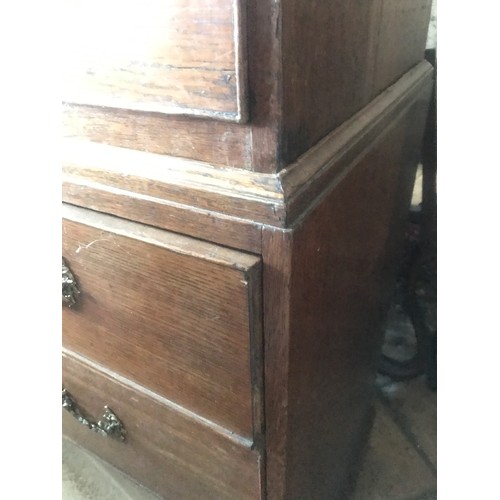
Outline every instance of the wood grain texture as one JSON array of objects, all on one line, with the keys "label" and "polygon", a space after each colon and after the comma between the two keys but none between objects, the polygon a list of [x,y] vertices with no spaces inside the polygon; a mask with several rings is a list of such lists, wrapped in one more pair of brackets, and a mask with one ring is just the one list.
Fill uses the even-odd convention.
[{"label": "wood grain texture", "polygon": [[281,227],[292,227],[311,206],[311,199],[317,197],[349,167],[383,131],[417,99],[425,101],[431,81],[432,67],[426,62],[422,62],[407,73],[354,116],[277,175],[215,168],[199,162],[69,139],[63,140],[63,201],[139,221],[169,230],[181,232],[229,246],[238,247],[255,252],[260,252],[260,223]]},{"label": "wood grain texture", "polygon": [[245,120],[247,115],[245,69],[241,45],[245,40],[239,0],[206,2],[193,0],[148,0],[124,4],[115,0],[105,2],[69,0],[63,4],[65,52],[63,62],[63,95],[66,102],[167,113],[189,114],[236,121]]},{"label": "wood grain texture", "polygon": [[423,59],[427,29],[431,6],[431,0],[408,0],[403,2],[387,0],[351,1],[335,0],[320,0],[313,2],[294,0],[282,4],[283,112],[282,136],[280,157],[282,167],[291,162],[368,103],[372,99]]},{"label": "wood grain texture", "polygon": [[[252,281],[252,290],[258,294],[260,265],[257,257],[75,207],[63,207],[63,256],[78,281],[81,292],[78,307],[63,310],[63,345],[148,388],[211,421],[247,438],[253,437],[254,403],[252,380],[259,351],[250,352],[250,304],[254,299],[249,297],[248,283]],[[260,322],[261,318],[251,318],[254,325]]]},{"label": "wood grain texture", "polygon": [[243,249],[252,252],[259,253],[261,246],[261,228],[257,223],[197,209],[191,206],[184,206],[148,196],[143,196],[134,192],[118,189],[88,181],[80,178],[63,177],[63,186],[62,201],[79,206],[137,221],[153,226],[188,235],[230,247]]},{"label": "wood grain texture", "polygon": [[280,83],[279,73],[281,65],[279,32],[280,12],[279,3],[269,0],[241,0],[241,23],[247,27],[247,50],[249,118],[250,124],[233,123],[194,117],[175,116],[156,113],[97,107],[64,105],[63,110],[63,136],[77,138],[140,150],[183,157],[207,162],[213,165],[274,173],[278,155],[278,126]]},{"label": "wood grain texture", "polygon": [[228,500],[240,499],[251,500],[262,499],[259,472],[259,453],[235,442],[179,412],[162,399],[142,390],[135,385],[94,364],[90,364],[69,352],[63,354],[63,384],[86,415],[95,418],[102,414],[104,405],[108,405],[121,420],[127,432],[127,441],[121,442],[98,435],[81,425],[67,412],[63,410],[63,432],[68,438],[81,445],[159,494],[163,498],[174,499],[204,499],[213,498]]},{"label": "wood grain texture", "polygon": [[72,41],[106,48],[89,59],[74,59],[84,73],[84,88],[73,87],[72,103],[63,104],[64,134],[68,145],[63,158],[63,202],[63,229],[63,254],[82,290],[80,305],[63,311],[63,382],[88,414],[97,416],[108,403],[130,431],[125,444],[103,439],[64,415],[65,434],[166,498],[302,500],[344,500],[370,427],[375,359],[381,339],[381,327],[395,274],[431,82],[431,67],[422,61],[431,0],[286,0],[154,0],[126,5],[116,17],[118,37],[112,38],[107,1],[102,18],[92,15],[97,3],[93,0],[83,9],[91,18],[71,35]]},{"label": "wood grain texture", "polygon": [[284,499],[286,472],[286,448],[288,413],[289,339],[290,331],[290,285],[292,250],[292,235],[290,231],[266,227],[263,231],[263,278],[264,318],[265,402],[266,426],[266,499]]},{"label": "wood grain texture", "polygon": [[283,55],[283,129],[281,149],[282,167],[292,161],[332,130],[369,102],[366,90],[366,78],[370,62],[368,55],[371,41],[370,24],[373,18],[373,1],[355,2],[346,2],[342,0],[320,0],[312,2],[293,1],[282,3]]},{"label": "wood grain texture", "polygon": [[[248,76],[240,79],[248,82],[248,124],[226,123],[209,118],[175,116],[154,112],[149,108],[138,110],[128,103],[123,104],[124,109],[84,105],[64,107],[64,135],[123,147],[205,161],[213,165],[271,173],[281,170],[365,106],[376,96],[423,59],[427,26],[430,14],[430,0],[372,0],[364,1],[319,0],[314,2],[261,0],[241,0],[241,7],[235,10],[240,17],[241,33],[237,40],[246,40],[246,47],[240,46],[238,51],[241,71],[247,70]],[[225,23],[200,24],[196,26],[211,39],[206,48],[229,43],[216,35]],[[204,54],[193,49],[199,41],[195,38],[170,53],[181,60],[186,50],[186,62]],[[218,94],[213,89],[214,82],[201,84],[208,89],[206,97],[190,90],[186,94],[186,99],[202,100]],[[232,3],[220,0],[213,5],[229,18]],[[188,0],[169,0],[166,5],[184,5]],[[158,40],[159,45],[169,43],[167,34]],[[195,84],[196,78],[189,77],[181,81]],[[166,89],[167,94],[175,95],[176,89]],[[72,99],[78,103],[93,104],[81,99]],[[147,0],[159,5],[159,0]],[[218,51],[223,58],[228,54]],[[175,36],[185,37],[177,32]]]},{"label": "wood grain texture", "polygon": [[[370,423],[376,358],[382,337],[382,325],[389,301],[404,235],[403,227],[410,201],[425,111],[418,101],[399,121],[394,122],[383,138],[334,186],[329,193],[288,236],[288,249],[275,247],[278,236],[265,230],[263,236],[264,284],[268,275],[280,274],[280,262],[289,262],[288,276],[265,289],[264,301],[283,295],[284,304],[272,306],[284,311],[273,318],[264,338],[273,349],[266,351],[266,366],[275,377],[277,369],[273,366],[283,366],[287,374],[286,385],[266,384],[266,410],[270,408],[268,401],[279,401],[272,412],[266,411],[268,429],[278,429],[280,446],[273,448],[270,434],[267,449],[269,464],[281,464],[282,475],[274,478],[279,484],[272,484],[268,476],[268,490],[270,499],[343,499],[347,497],[352,471],[359,458]],[[280,324],[287,332],[278,336],[274,334]],[[275,252],[279,253],[281,261],[276,262]]]},{"label": "wood grain texture", "polygon": [[250,128],[242,126],[236,127],[225,121],[191,119],[183,116],[168,116],[157,113],[148,113],[122,109],[114,109],[91,106],[64,104],[62,110],[63,136],[69,138],[75,138],[142,151],[200,160],[215,166],[251,169],[252,165],[251,153],[252,137]]},{"label": "wood grain texture", "polygon": [[373,81],[369,96],[375,96],[392,84],[404,73],[409,70],[418,62],[424,59],[428,28],[430,18],[432,2],[427,0],[382,0],[381,5],[380,19],[378,23],[378,28],[376,58],[374,60],[374,66]]},{"label": "wood grain texture", "polygon": [[227,212],[232,216],[245,219],[271,221],[279,217],[282,210],[283,197],[276,176],[267,174],[257,174],[236,169],[218,169],[206,164],[178,158],[73,140],[64,140],[63,145],[63,172],[71,176],[79,176],[110,187],[126,189],[134,193],[184,205],[196,203],[198,208],[203,210]]},{"label": "wood grain texture", "polygon": [[279,162],[279,147],[281,128],[282,100],[281,16],[281,1],[270,0],[246,0],[247,6],[248,58],[248,66],[250,129],[252,143],[250,151],[252,160],[252,170],[265,173],[274,173]]},{"label": "wood grain texture", "polygon": [[[249,296],[248,311],[250,327],[250,361],[252,396],[253,436],[253,448],[258,450],[262,456],[265,456],[265,401],[264,388],[265,384],[264,373],[264,350],[263,327],[263,296],[262,265],[260,259],[257,271],[253,273],[252,279],[247,280],[246,284]],[[260,460],[261,467],[260,474],[262,478],[265,478],[265,460]]]},{"label": "wood grain texture", "polygon": [[393,85],[388,88],[361,110],[305,153],[293,163],[279,173],[286,210],[286,218],[285,227],[292,227],[314,207],[313,199],[319,200],[322,194],[331,188],[331,184],[340,181],[347,170],[357,163],[375,142],[380,140],[388,129],[412,108],[417,105],[425,114],[432,82],[432,67],[423,61],[409,71]]},{"label": "wood grain texture", "polygon": [[385,261],[393,214],[397,207],[403,211],[409,206],[393,207],[398,189],[410,190],[399,182],[401,152],[404,129],[399,128],[395,134],[390,134],[376,150],[365,157],[336,188],[330,196],[311,216],[311,220],[298,230],[294,238],[294,253],[292,277],[291,322],[289,401],[288,455],[287,498],[300,499],[314,491],[316,498],[344,498],[345,482],[351,466],[357,459],[356,437],[363,429],[372,400],[376,353],[381,339],[381,321],[390,289]]}]

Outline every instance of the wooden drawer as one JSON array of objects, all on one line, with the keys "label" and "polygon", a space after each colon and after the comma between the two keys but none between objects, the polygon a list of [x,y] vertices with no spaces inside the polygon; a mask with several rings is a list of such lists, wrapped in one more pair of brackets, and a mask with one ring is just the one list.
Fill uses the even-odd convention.
[{"label": "wooden drawer", "polygon": [[96,433],[80,423],[68,411],[63,411],[63,433],[74,442],[78,443],[159,494],[166,499],[225,499],[230,500],[261,499],[260,458],[258,453],[236,438],[222,434],[170,406],[153,394],[143,391],[124,379],[117,380],[113,375],[95,365],[91,365],[67,352],[63,356],[63,386],[75,404],[74,408],[90,421],[95,422],[102,418],[105,404],[117,416],[125,431],[125,440]]},{"label": "wooden drawer", "polygon": [[241,10],[238,0],[217,0],[208,2],[201,0],[133,0],[129,2],[86,0],[64,0],[62,16],[64,20],[63,99],[67,102],[162,113],[204,116],[239,122],[246,118],[245,77],[245,64],[243,60]]},{"label": "wooden drawer", "polygon": [[63,258],[77,282],[80,292],[76,305],[63,311],[63,346],[147,388],[211,422],[248,439],[260,431],[261,358],[260,261],[258,257],[88,210],[63,205]]}]

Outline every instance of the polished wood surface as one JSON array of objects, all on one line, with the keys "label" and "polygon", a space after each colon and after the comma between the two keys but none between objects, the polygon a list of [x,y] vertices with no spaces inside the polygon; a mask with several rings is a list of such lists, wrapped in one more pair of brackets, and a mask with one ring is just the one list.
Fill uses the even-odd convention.
[{"label": "polished wood surface", "polygon": [[290,301],[291,289],[292,231],[267,227],[263,232],[263,284],[264,318],[265,401],[266,423],[266,490],[268,499],[284,499],[286,477],[288,410],[289,347],[290,339]]},{"label": "polished wood surface", "polygon": [[253,220],[272,221],[279,217],[279,204],[282,200],[278,178],[272,175],[243,172],[237,169],[225,170],[214,169],[203,163],[162,155],[140,152],[81,141],[67,140],[63,142],[63,170],[65,175],[74,177],[79,176],[95,183],[146,195],[149,199],[153,198],[162,199],[185,206],[195,203],[201,210],[221,211],[243,219]]},{"label": "polished wood surface", "polygon": [[425,53],[430,12],[432,2],[421,0],[379,0],[379,12],[376,57],[374,61],[372,90],[371,94],[375,96],[394,82],[405,72],[411,69],[417,61],[421,61]]},{"label": "polished wood surface", "polygon": [[163,228],[220,244],[253,252],[259,252],[261,247],[261,228],[259,224],[252,221],[228,216],[221,216],[212,212],[182,205],[131,191],[96,183],[84,178],[68,176],[63,179],[63,201],[129,219],[133,219],[149,225]]},{"label": "polished wood surface", "polygon": [[63,149],[63,201],[128,218],[132,212],[135,220],[159,227],[258,253],[261,247],[260,224],[282,227],[291,227],[308,211],[312,201],[341,176],[343,171],[365,153],[367,147],[416,100],[425,101],[431,81],[432,67],[426,62],[421,62],[375,99],[289,166],[276,174],[265,174],[239,170],[216,169],[199,162],[68,139]]},{"label": "polished wood surface", "polygon": [[[108,403],[131,432],[129,445],[105,440],[65,417],[65,431],[71,438],[167,498],[264,498],[268,500],[346,500],[371,426],[375,360],[381,339],[381,327],[395,273],[432,82],[432,67],[423,60],[431,0],[302,1],[296,0],[148,0],[132,24],[152,27],[132,34],[129,41],[106,55],[109,88],[102,86],[102,72],[86,73],[82,84],[93,86],[93,95],[80,90],[63,107],[63,255],[82,289],[78,306],[63,312],[64,381],[89,414],[95,415]],[[102,34],[85,29],[77,44],[95,46]]]},{"label": "polished wood surface", "polygon": [[382,326],[400,256],[405,218],[410,201],[426,109],[425,104],[417,101],[339,180],[294,230],[263,229],[265,326],[266,393],[267,491],[270,499],[302,499],[307,498],[344,499],[349,491],[351,476],[367,438],[372,416],[371,407],[376,355],[381,342]]},{"label": "polished wood surface", "polygon": [[[225,352],[214,358],[240,377],[242,367],[248,367],[244,396],[232,394],[221,412],[217,405],[202,407],[199,399],[191,406],[181,399],[189,396],[181,392],[169,397],[196,421],[263,454],[257,468],[262,479],[263,498],[281,500],[310,498],[345,499],[370,428],[374,358],[380,338],[380,328],[397,259],[405,210],[409,202],[431,84],[431,74],[426,65],[388,92],[310,153],[294,168],[277,175],[284,197],[284,227],[251,223],[262,240],[257,245],[261,258],[157,229],[73,207],[66,207],[78,216],[66,217],[73,225],[85,227],[72,232],[79,235],[68,247],[75,255],[75,248],[88,246],[82,253],[100,249],[99,236],[113,234],[92,266],[91,280],[101,279],[98,289],[108,289],[116,275],[132,276],[140,276],[148,258],[144,249],[154,245],[155,251],[179,254],[194,261],[175,266],[182,274],[178,282],[185,283],[186,273],[197,294],[206,284],[207,270],[214,264],[235,272],[238,279],[253,270],[246,294],[217,295],[214,307],[227,308],[230,315],[240,319],[242,308],[249,313],[242,321],[249,336],[238,362],[224,360]],[[74,345],[69,347],[105,365],[110,373],[143,391],[146,399],[162,392],[134,374],[121,371],[128,365],[91,349],[110,336],[115,352],[124,348],[108,332],[87,334],[101,322],[109,324],[102,307],[88,329],[73,328]],[[152,313],[137,331],[148,332],[143,341],[138,334],[132,341],[137,347],[157,350],[157,329],[172,337],[168,321],[160,323]],[[144,274],[143,292],[155,287],[155,301],[167,302],[171,279]],[[234,411],[233,401],[246,405],[245,420],[222,422],[221,414]],[[116,241],[134,255],[118,265],[114,257],[109,271],[103,263],[117,252]],[[204,338],[197,317],[191,316],[189,339]],[[136,293],[128,313],[145,311],[144,299]],[[224,177],[211,177],[214,200],[231,196],[214,187]],[[112,211],[126,198],[117,189],[108,203]],[[156,376],[168,373],[163,365],[152,381],[167,389],[171,381]],[[232,219],[235,234],[245,229],[245,219]],[[138,216],[133,203],[123,208],[126,217]],[[76,259],[75,276],[87,276],[83,265]],[[96,452],[114,464],[117,458],[96,447]],[[115,322],[118,332],[130,332],[128,324]],[[152,362],[148,355],[140,366],[149,370]],[[128,473],[140,478],[142,473],[132,468]],[[196,210],[186,207],[184,213],[196,216]],[[235,182],[239,177],[232,172],[226,179]],[[301,168],[310,174],[301,183]],[[78,443],[86,443],[81,433],[74,438]],[[168,360],[170,345],[160,356]],[[213,239],[220,237],[221,228],[213,231]],[[245,265],[236,270],[232,266],[238,262]],[[64,314],[78,316],[79,309]],[[171,269],[172,258],[163,261]],[[223,279],[224,287],[235,280]],[[196,177],[201,171],[189,171]]]},{"label": "polished wood surface", "polygon": [[413,108],[417,106],[425,113],[430,93],[432,69],[430,65],[423,63],[413,68],[394,84],[372,101],[359,112],[336,129],[316,145],[310,149],[291,165],[279,173],[280,182],[286,202],[286,218],[283,227],[293,227],[316,206],[310,201],[320,198],[342,179],[346,172],[362,158],[373,145],[383,137],[384,133]]},{"label": "polished wood surface", "polygon": [[185,158],[195,158],[217,167],[231,167],[237,165],[243,169],[250,170],[252,166],[252,135],[249,127],[234,127],[229,122],[213,120],[196,120],[183,116],[170,116],[167,120],[163,114],[153,113],[142,113],[137,111],[122,109],[112,109],[95,106],[76,105],[65,103],[62,109],[63,134],[67,138],[77,138],[99,143],[124,147],[136,150]]},{"label": "polished wood surface", "polygon": [[254,374],[260,365],[258,348],[252,347],[254,333],[250,327],[260,329],[261,317],[250,317],[260,312],[254,305],[258,299],[249,296],[249,289],[260,298],[260,260],[256,257],[83,209],[66,206],[63,211],[63,256],[78,282],[81,292],[78,307],[63,310],[63,346],[97,362],[220,425],[246,438],[252,438],[254,431],[254,409],[260,416],[261,408],[254,408],[254,394],[259,389],[251,386],[257,380]]},{"label": "polished wood surface", "polygon": [[347,2],[343,0],[319,0],[313,3],[294,0],[282,3],[283,119],[281,162],[286,166],[353,115],[406,72],[423,59],[431,4],[429,0],[371,0],[359,2]]},{"label": "polished wood surface", "polygon": [[124,442],[97,434],[80,424],[67,412],[63,410],[63,429],[66,436],[120,469],[166,499],[193,499],[256,500],[261,498],[260,455],[246,444],[226,435],[183,412],[163,399],[97,365],[88,362],[66,350],[63,355],[62,372],[62,382],[86,416],[96,419],[102,414],[104,405],[108,405],[121,421],[127,432]]},{"label": "polished wood surface", "polygon": [[[177,24],[184,20],[186,33],[191,32],[191,19],[207,19],[206,23],[195,24],[201,34],[165,52],[165,57],[194,58],[194,62],[182,67],[187,71],[205,71],[198,58],[208,51],[207,64],[219,64],[209,55],[234,58],[230,71],[247,71],[247,75],[226,84],[221,72],[217,81],[203,82],[196,88],[196,77],[182,78],[179,87],[165,87],[162,92],[171,96],[182,94],[184,99],[208,107],[207,98],[240,104],[241,109],[248,108],[248,123],[224,123],[218,120],[229,111],[212,111],[209,117],[178,116],[167,113],[185,110],[155,112],[158,102],[146,106],[125,102],[116,106],[78,97],[67,99],[80,104],[64,106],[64,135],[133,149],[177,156],[207,162],[219,168],[230,167],[264,173],[276,172],[287,166],[359,110],[423,59],[428,20],[430,16],[431,0],[371,0],[364,2],[349,2],[325,0],[314,2],[261,0],[215,1],[194,16],[193,9],[205,3],[192,0],[168,0],[167,4],[149,0],[156,7],[148,11],[143,5],[145,23],[155,25],[170,14],[155,16],[157,9],[171,8],[181,13],[173,25],[177,28],[150,42],[160,51],[177,37],[183,41],[185,35]],[[117,101],[130,90],[117,85],[113,90]],[[95,44],[92,30],[86,30],[81,43]],[[138,96],[149,95],[157,90],[132,87]],[[236,80],[249,83],[235,94],[231,86]],[[137,35],[137,47],[146,44],[149,36]],[[223,21],[210,23],[211,15],[222,16]],[[234,29],[234,48],[226,33]],[[200,37],[209,39],[199,51]],[[131,78],[137,78],[137,71],[132,68]],[[96,78],[85,73],[84,81]],[[229,85],[231,98],[224,93]],[[116,75],[108,81],[112,88]]]},{"label": "polished wood surface", "polygon": [[189,114],[236,121],[246,120],[247,107],[244,51],[241,46],[245,40],[239,0],[205,2],[192,0],[147,0],[124,3],[113,0],[102,2],[95,0],[69,0],[63,3],[62,17],[69,21],[64,24],[63,95],[66,102],[171,114]]},{"label": "polished wood surface", "polygon": [[[213,165],[273,172],[278,156],[278,117],[280,112],[278,96],[280,82],[277,76],[280,70],[280,41],[276,35],[279,30],[280,16],[280,6],[277,2],[266,0],[242,0],[241,16],[247,32],[246,38],[248,70],[248,89],[247,94],[250,125],[187,117],[81,105],[63,107],[63,136],[77,138],[144,151],[175,155],[207,162]],[[248,18],[245,24],[244,15]]]}]

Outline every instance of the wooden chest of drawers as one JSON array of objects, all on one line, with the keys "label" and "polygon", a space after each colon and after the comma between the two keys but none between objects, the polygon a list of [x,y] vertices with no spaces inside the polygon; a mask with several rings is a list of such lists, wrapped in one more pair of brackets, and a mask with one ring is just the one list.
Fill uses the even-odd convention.
[{"label": "wooden chest of drawers", "polygon": [[431,68],[423,59],[430,2],[426,0],[317,1],[233,0],[151,0],[123,5],[110,0],[103,3],[68,1],[63,117],[63,380],[64,434],[167,499],[344,499],[348,493],[370,427],[375,363],[410,197],[431,84]]}]

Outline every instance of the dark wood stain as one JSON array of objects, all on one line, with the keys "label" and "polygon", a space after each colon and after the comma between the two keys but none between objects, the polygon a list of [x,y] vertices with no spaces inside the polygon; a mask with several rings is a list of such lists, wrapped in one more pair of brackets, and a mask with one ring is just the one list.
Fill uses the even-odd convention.
[{"label": "dark wood stain", "polygon": [[319,200],[323,193],[328,191],[334,183],[339,182],[346,172],[362,158],[376,142],[381,140],[387,131],[413,108],[417,105],[422,113],[426,112],[432,80],[432,67],[426,63],[421,63],[407,73],[395,84],[381,94],[362,110],[308,151],[292,165],[280,173],[281,181],[286,202],[286,227],[292,227],[314,207],[310,200]]},{"label": "dark wood stain", "polygon": [[[431,68],[423,59],[431,0],[286,0],[147,0],[132,23],[134,44],[115,47],[120,57],[102,60],[74,57],[75,64],[84,71],[83,86],[70,88],[63,106],[63,131],[68,146],[63,160],[63,256],[81,287],[78,305],[63,310],[63,383],[86,413],[97,418],[108,404],[129,431],[125,444],[94,434],[64,411],[64,434],[167,499],[345,500],[371,426],[375,360],[382,337],[382,325],[396,271],[431,87]],[[97,46],[99,25],[71,43]],[[108,17],[91,20],[105,28]]]},{"label": "dark wood stain", "polygon": [[[249,124],[224,122],[219,120],[223,116],[201,117],[155,112],[157,90],[117,84],[114,94],[134,92],[138,99],[153,91],[155,103],[144,109],[127,101],[112,108],[110,102],[80,95],[63,108],[64,134],[112,145],[205,161],[216,167],[232,167],[266,173],[275,172],[288,165],[423,59],[431,0],[374,0],[350,2],[323,0],[313,2],[260,0],[241,0],[239,26],[240,40],[238,68],[234,69],[234,46],[232,37],[228,35],[235,27],[231,13],[233,3],[214,2],[213,9],[225,18],[224,22],[200,23],[204,30],[198,36],[184,39],[181,31],[166,31],[164,40],[159,40],[157,49],[162,57],[162,43],[179,49],[167,51],[177,71],[206,72],[199,61],[201,57],[221,70],[220,78],[209,83],[203,75],[199,81],[191,74],[178,73],[173,79],[186,87],[184,99],[201,108],[223,103],[219,113],[226,114],[235,101],[234,88],[226,93],[228,82],[232,86],[236,78],[226,78],[226,71],[241,72],[241,108],[248,108]],[[232,63],[219,68],[214,55],[229,55]],[[176,88],[167,86],[162,90],[164,98],[178,95]],[[186,10],[183,15],[188,25],[195,9]],[[144,61],[145,66],[154,69],[155,57]],[[171,7],[181,6],[184,0],[171,0]],[[119,71],[111,81],[119,81],[124,75]],[[139,78],[134,70],[128,78]]]},{"label": "dark wood stain", "polygon": [[424,0],[382,0],[381,15],[378,25],[377,47],[372,87],[370,92],[370,96],[375,96],[394,82],[405,72],[411,69],[415,64],[423,59],[426,44],[428,27],[430,16],[431,2]]},{"label": "dark wood stain", "polygon": [[270,173],[276,171],[276,166],[280,161],[279,156],[280,124],[282,111],[281,98],[281,2],[265,0],[246,0],[247,10],[249,107],[250,116],[249,125],[252,141],[250,150],[252,170],[259,172]]},{"label": "dark wood stain", "polygon": [[123,109],[112,109],[103,107],[66,104],[62,108],[63,133],[65,137],[86,139],[90,141],[160,154],[166,154],[186,158],[192,158],[204,161],[216,167],[239,167],[245,169],[251,169],[251,142],[250,129],[243,126],[235,127],[228,123],[214,120],[191,119],[183,116],[167,116],[157,113],[148,113]]},{"label": "dark wood stain", "polygon": [[267,453],[268,467],[267,485],[269,498],[303,499],[307,498],[344,499],[349,487],[349,478],[365,444],[372,416],[372,390],[375,373],[375,360],[381,341],[382,323],[389,300],[402,243],[405,214],[410,202],[425,108],[419,103],[409,109],[404,118],[392,126],[383,139],[370,150],[291,233],[263,231],[264,285],[264,298],[272,310],[265,309]]},{"label": "dark wood stain", "polygon": [[143,197],[132,191],[119,190],[111,189],[107,186],[88,182],[79,178],[63,178],[62,200],[67,203],[141,222],[153,226],[189,235],[231,247],[241,248],[253,252],[259,252],[261,247],[261,231],[259,225],[255,223],[231,217],[222,217],[218,214],[181,206],[151,197]]},{"label": "dark wood stain", "polygon": [[66,57],[63,64],[63,95],[66,102],[178,114],[199,115],[220,119],[239,121],[246,119],[246,81],[242,81],[240,67],[246,61],[239,61],[239,44],[244,41],[237,16],[239,0],[206,2],[187,0],[144,0],[139,3],[119,4],[119,8],[111,2],[105,5],[92,0],[85,2],[71,2],[63,6],[63,16],[72,21],[64,25],[67,29],[65,33]]},{"label": "dark wood stain", "polygon": [[242,499],[261,500],[259,468],[260,457],[257,452],[224,436],[175,410],[158,398],[154,398],[124,380],[116,378],[94,364],[90,365],[70,352],[64,352],[62,365],[63,385],[71,394],[84,413],[95,418],[102,414],[104,405],[108,405],[121,420],[127,432],[126,441],[122,442],[98,435],[81,425],[67,412],[63,410],[63,431],[66,436],[133,477],[140,478],[142,484],[165,498],[172,499],[214,498],[227,500]]},{"label": "dark wood stain", "polygon": [[[253,433],[249,311],[248,282],[259,281],[258,258],[139,225],[80,209],[66,207],[63,213],[63,256],[79,282],[81,293],[79,307],[63,310],[63,346],[89,358],[201,415],[245,437],[251,437]],[[178,248],[188,248],[190,254]],[[261,318],[254,318],[255,325]]]},{"label": "dark wood stain", "polygon": [[288,392],[289,358],[288,354],[290,329],[290,286],[292,235],[290,231],[266,227],[263,231],[263,278],[264,318],[265,400],[266,424],[266,491],[269,499],[284,499],[286,464],[286,443],[288,419]]},{"label": "dark wood stain", "polygon": [[431,5],[431,0],[375,0],[346,2],[342,0],[318,0],[310,3],[295,0],[283,3],[282,9],[283,23],[283,125],[281,159],[282,166],[287,165],[354,114],[411,68],[423,59]]},{"label": "dark wood stain", "polygon": [[310,208],[310,200],[317,197],[351,164],[366,152],[368,146],[416,100],[427,99],[426,89],[431,83],[432,66],[425,62],[421,62],[354,116],[326,137],[296,161],[278,174],[251,173],[235,169],[231,171],[210,168],[200,163],[104,145],[67,139],[63,159],[63,201],[130,218],[169,230],[181,232],[229,246],[241,248],[254,252],[260,252],[260,223],[281,227],[290,227]]}]

